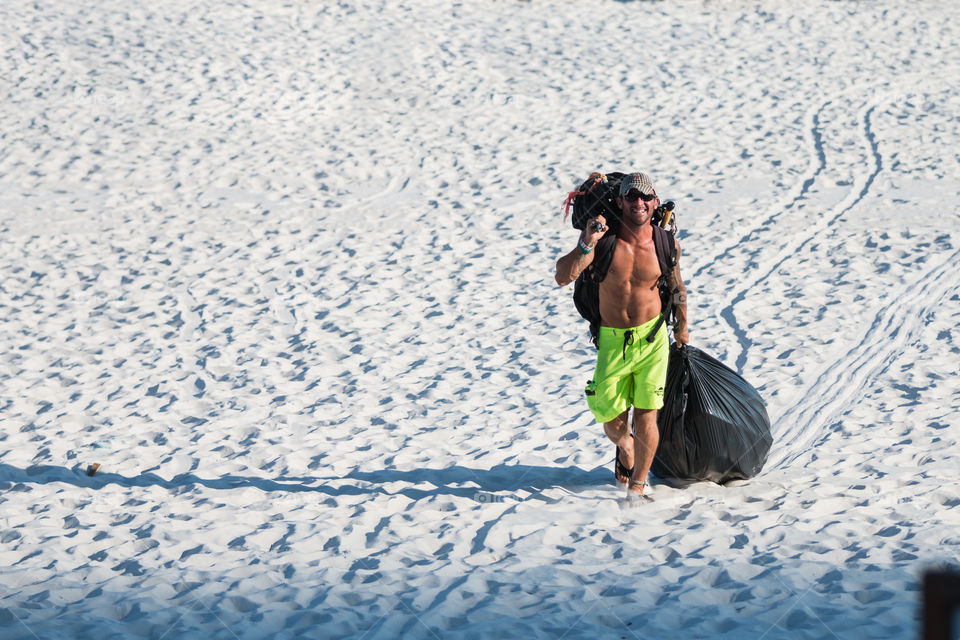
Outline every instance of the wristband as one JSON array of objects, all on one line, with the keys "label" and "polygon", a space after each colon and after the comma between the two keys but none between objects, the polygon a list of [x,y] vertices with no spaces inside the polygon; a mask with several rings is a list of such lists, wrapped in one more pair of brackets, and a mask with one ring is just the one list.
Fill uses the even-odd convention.
[{"label": "wristband", "polygon": [[580,250],[583,254],[588,254],[592,251],[594,247],[586,245],[581,238],[578,242],[578,246]]}]

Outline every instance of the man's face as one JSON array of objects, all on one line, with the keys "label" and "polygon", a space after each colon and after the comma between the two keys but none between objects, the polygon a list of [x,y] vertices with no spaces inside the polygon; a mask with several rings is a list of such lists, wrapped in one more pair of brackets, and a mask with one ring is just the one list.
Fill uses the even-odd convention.
[{"label": "man's face", "polygon": [[641,226],[650,220],[654,211],[659,204],[659,198],[655,194],[644,194],[636,189],[631,189],[630,191],[619,198],[620,206],[625,220],[634,226]]}]

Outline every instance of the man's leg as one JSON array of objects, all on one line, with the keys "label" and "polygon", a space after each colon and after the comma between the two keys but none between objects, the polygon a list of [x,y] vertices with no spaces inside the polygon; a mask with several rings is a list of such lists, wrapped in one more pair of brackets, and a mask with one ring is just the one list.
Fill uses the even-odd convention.
[{"label": "man's leg", "polygon": [[[608,438],[617,445],[619,451],[618,455],[621,462],[628,469],[633,467],[635,446],[630,432],[629,419],[629,408],[613,420],[604,424],[604,431]],[[617,477],[618,482],[628,482],[629,478],[621,478]]]},{"label": "man's leg", "polygon": [[[657,410],[647,410],[634,408],[634,468],[633,481],[645,483],[659,442],[659,433],[656,420],[657,416]],[[645,486],[638,486],[631,483],[629,490],[639,494],[644,494]]]}]

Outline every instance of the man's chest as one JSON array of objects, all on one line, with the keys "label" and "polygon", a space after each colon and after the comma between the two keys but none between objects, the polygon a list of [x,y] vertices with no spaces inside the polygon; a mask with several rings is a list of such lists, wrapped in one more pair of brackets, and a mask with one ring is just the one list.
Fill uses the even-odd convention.
[{"label": "man's chest", "polygon": [[618,241],[606,279],[615,282],[647,283],[658,279],[661,275],[654,245],[651,239],[650,243],[634,244]]}]

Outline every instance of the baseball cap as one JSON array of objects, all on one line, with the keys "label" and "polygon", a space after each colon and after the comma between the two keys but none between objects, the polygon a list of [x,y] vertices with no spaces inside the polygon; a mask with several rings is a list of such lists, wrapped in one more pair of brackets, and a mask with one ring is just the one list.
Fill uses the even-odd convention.
[{"label": "baseball cap", "polygon": [[632,189],[637,189],[642,193],[647,195],[655,193],[655,188],[652,179],[647,174],[640,172],[627,175],[621,180],[620,189],[620,197],[624,196]]}]

